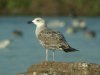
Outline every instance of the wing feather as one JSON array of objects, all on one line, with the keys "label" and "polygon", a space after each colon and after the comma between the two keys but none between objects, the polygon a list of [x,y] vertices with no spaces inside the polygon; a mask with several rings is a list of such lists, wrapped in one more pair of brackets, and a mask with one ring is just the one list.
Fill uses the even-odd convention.
[{"label": "wing feather", "polygon": [[55,49],[56,48],[57,49],[63,46],[67,48],[68,47],[69,49],[69,44],[68,46],[67,42],[64,37],[60,32],[49,29],[44,29],[46,30],[43,30],[39,33],[38,38],[41,42],[44,47],[45,45],[46,49],[47,47],[50,48],[51,48],[51,47]]}]

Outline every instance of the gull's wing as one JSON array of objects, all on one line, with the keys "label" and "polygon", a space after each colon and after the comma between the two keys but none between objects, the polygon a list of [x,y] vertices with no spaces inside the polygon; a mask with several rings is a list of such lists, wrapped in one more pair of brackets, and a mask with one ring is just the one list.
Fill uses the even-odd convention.
[{"label": "gull's wing", "polygon": [[43,30],[39,33],[38,38],[43,46],[46,48],[47,48],[51,49],[49,48],[54,49],[58,49],[63,48],[63,47],[67,49],[68,48],[70,47],[64,37],[60,32],[49,29],[45,29]]}]

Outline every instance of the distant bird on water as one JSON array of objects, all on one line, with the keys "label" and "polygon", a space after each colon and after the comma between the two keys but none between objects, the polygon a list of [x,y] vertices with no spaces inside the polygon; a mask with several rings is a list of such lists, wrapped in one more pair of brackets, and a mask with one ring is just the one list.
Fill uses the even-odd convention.
[{"label": "distant bird on water", "polygon": [[70,46],[67,42],[62,34],[58,31],[53,30],[48,28],[46,24],[44,19],[40,18],[35,18],[34,20],[30,21],[28,21],[28,24],[33,23],[36,25],[36,30],[35,31],[36,37],[37,37],[39,41],[46,50],[46,61],[48,61],[48,50],[52,50],[53,52],[53,62],[55,59],[54,60],[55,53],[56,50],[61,50],[66,52],[70,52],[79,51],[75,49]]},{"label": "distant bird on water", "polygon": [[0,41],[0,49],[6,48],[11,42],[11,40],[7,39],[6,40]]},{"label": "distant bird on water", "polygon": [[19,29],[17,29],[13,31],[12,34],[14,34],[16,36],[23,36],[23,34],[21,30]]}]

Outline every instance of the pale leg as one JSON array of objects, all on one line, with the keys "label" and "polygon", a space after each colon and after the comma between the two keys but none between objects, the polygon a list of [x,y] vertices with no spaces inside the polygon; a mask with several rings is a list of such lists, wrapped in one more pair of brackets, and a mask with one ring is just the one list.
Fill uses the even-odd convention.
[{"label": "pale leg", "polygon": [[55,61],[55,51],[53,49],[53,61]]},{"label": "pale leg", "polygon": [[46,61],[48,61],[48,49],[46,49]]}]

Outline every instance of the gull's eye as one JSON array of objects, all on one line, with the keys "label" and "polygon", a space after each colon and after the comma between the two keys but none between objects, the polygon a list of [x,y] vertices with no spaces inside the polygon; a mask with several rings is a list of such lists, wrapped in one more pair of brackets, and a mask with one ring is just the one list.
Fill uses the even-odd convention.
[{"label": "gull's eye", "polygon": [[41,20],[35,20],[39,22]]}]

